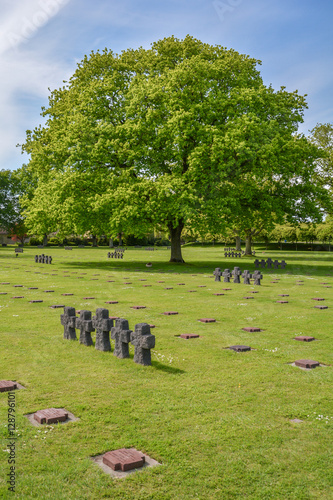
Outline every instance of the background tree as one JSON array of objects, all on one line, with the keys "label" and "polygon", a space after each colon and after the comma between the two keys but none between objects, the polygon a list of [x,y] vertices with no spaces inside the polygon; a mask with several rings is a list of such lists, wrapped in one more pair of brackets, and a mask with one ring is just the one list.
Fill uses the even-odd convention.
[{"label": "background tree", "polygon": [[[79,64],[75,73],[64,87],[51,93],[48,108],[42,111],[47,120],[46,125],[27,132],[27,140],[23,148],[32,156],[28,166],[38,177],[38,192],[47,191],[50,184],[55,195],[48,200],[57,213],[50,216],[49,230],[57,230],[57,226],[79,224],[90,230],[88,218],[102,222],[104,234],[115,235],[121,231],[136,235],[144,234],[158,226],[171,232],[171,261],[182,262],[181,237],[183,229],[188,226],[200,233],[221,233],[225,227],[258,212],[279,212],[281,194],[289,204],[292,197],[300,201],[298,206],[313,211],[315,194],[311,196],[313,165],[319,154],[317,147],[295,133],[306,106],[305,99],[296,92],[288,94],[283,87],[278,92],[264,86],[257,67],[260,62],[219,46],[210,46],[188,36],[181,41],[172,37],[153,43],[151,49],[127,50],[119,56],[109,51],[93,53]],[[67,190],[62,192],[61,204],[56,206],[52,199],[58,200],[63,176],[70,178],[72,174],[91,179],[93,189],[68,194],[70,211],[66,206]],[[38,212],[38,198],[26,205],[27,219],[32,226]],[[309,194],[306,201],[301,196]]]}]

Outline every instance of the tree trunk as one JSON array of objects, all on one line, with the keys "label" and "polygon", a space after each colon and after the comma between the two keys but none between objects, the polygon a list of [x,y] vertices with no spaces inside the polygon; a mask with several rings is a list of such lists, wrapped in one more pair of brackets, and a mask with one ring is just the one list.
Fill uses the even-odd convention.
[{"label": "tree trunk", "polygon": [[92,245],[93,247],[97,247],[97,239],[96,235],[92,235]]},{"label": "tree trunk", "polygon": [[110,237],[109,240],[109,247],[112,248],[114,247],[113,238]]},{"label": "tree trunk", "polygon": [[43,241],[43,246],[47,246],[48,240],[47,234],[44,234]]},{"label": "tree trunk", "polygon": [[118,234],[119,244],[119,246],[122,246],[123,242],[122,241],[122,234],[120,231]]},{"label": "tree trunk", "polygon": [[236,251],[241,251],[241,239],[239,235],[238,234],[235,238]]},{"label": "tree trunk", "polygon": [[168,224],[169,232],[170,230],[171,248],[171,257],[169,262],[177,262],[184,263],[184,261],[182,257],[181,246],[181,234],[184,227],[184,223],[180,220],[178,224],[176,227],[173,227],[172,223]]},{"label": "tree trunk", "polygon": [[245,245],[245,255],[252,255],[252,238],[251,234],[246,234]]}]

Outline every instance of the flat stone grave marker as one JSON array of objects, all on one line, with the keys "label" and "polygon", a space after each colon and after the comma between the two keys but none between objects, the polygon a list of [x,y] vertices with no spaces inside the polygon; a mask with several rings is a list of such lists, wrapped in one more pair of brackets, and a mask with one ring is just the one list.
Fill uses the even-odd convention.
[{"label": "flat stone grave marker", "polygon": [[141,286],[145,287],[150,287],[153,285],[147,284]]},{"label": "flat stone grave marker", "polygon": [[75,294],[71,293],[63,293],[62,296],[72,296]]},{"label": "flat stone grave marker", "polygon": [[169,290],[173,289],[173,287],[167,287],[164,289]]},{"label": "flat stone grave marker", "polygon": [[289,301],[279,300],[275,302],[283,304],[288,303],[288,302]]},{"label": "flat stone grave marker", "polygon": [[23,287],[23,285],[13,285],[13,287]]},{"label": "flat stone grave marker", "polygon": [[6,295],[8,293],[6,292],[0,292],[0,295]]},{"label": "flat stone grave marker", "polygon": [[226,294],[220,293],[215,293],[212,295],[219,296],[223,296]]},{"label": "flat stone grave marker", "polygon": [[17,385],[15,382],[6,380],[0,380],[0,392],[12,391],[13,390],[17,389]]},{"label": "flat stone grave marker", "polygon": [[252,296],[246,296],[242,297],[242,299],[254,299],[254,297]]},{"label": "flat stone grave marker", "polygon": [[187,339],[198,338],[200,337],[200,335],[194,334],[181,334],[180,337],[181,338]]},{"label": "flat stone grave marker", "polygon": [[65,411],[61,409],[51,408],[43,410],[41,410],[37,411],[34,415],[34,419],[40,424],[51,424],[59,422],[63,422],[67,420],[68,416],[68,412]]},{"label": "flat stone grave marker", "polygon": [[216,319],[210,318],[202,318],[197,321],[199,321],[205,323],[211,323],[216,322]]},{"label": "flat stone grave marker", "polygon": [[324,286],[324,288],[332,288],[332,286]]},{"label": "flat stone grave marker", "polygon": [[24,298],[24,296],[13,296],[12,299],[19,299]]},{"label": "flat stone grave marker", "polygon": [[95,299],[95,297],[83,297],[83,300],[91,300]]},{"label": "flat stone grave marker", "polygon": [[28,302],[30,303],[43,303],[43,300],[32,300],[30,301]]},{"label": "flat stone grave marker", "polygon": [[320,298],[316,297],[318,298],[312,298],[312,300],[319,301],[325,301],[325,299],[324,298]]},{"label": "flat stone grave marker", "polygon": [[299,337],[295,337],[294,340],[301,341],[309,342],[315,340],[315,337],[309,336],[297,336]]},{"label": "flat stone grave marker", "polygon": [[49,307],[53,309],[63,308],[66,306],[64,305],[53,305]]},{"label": "flat stone grave marker", "polygon": [[136,309],[144,309],[147,307],[145,306],[131,306],[131,308]]},{"label": "flat stone grave marker", "polygon": [[222,288],[223,291],[229,291],[233,289],[230,288]]},{"label": "flat stone grave marker", "polygon": [[235,345],[228,348],[231,350],[235,350],[233,351],[240,352],[251,351],[251,347],[249,346],[239,345]]},{"label": "flat stone grave marker", "polygon": [[126,282],[123,284],[127,285],[132,284],[132,282]]},{"label": "flat stone grave marker", "polygon": [[253,293],[251,294],[259,293],[259,291],[250,291],[247,293]]},{"label": "flat stone grave marker", "polygon": [[263,330],[257,327],[245,327],[241,329],[248,332],[259,332]]},{"label": "flat stone grave marker", "polygon": [[296,366],[303,368],[312,369],[318,366],[320,366],[320,363],[316,361],[312,360],[302,359],[301,360],[297,360],[294,362]]},{"label": "flat stone grave marker", "polygon": [[157,281],[157,283],[165,283],[165,281]]},{"label": "flat stone grave marker", "polygon": [[163,313],[165,315],[178,315],[178,312],[174,311],[168,311]]},{"label": "flat stone grave marker", "polygon": [[330,283],[325,282],[322,282],[318,284],[324,285],[328,285]]},{"label": "flat stone grave marker", "polygon": [[314,308],[321,309],[328,309],[328,306],[325,306],[321,305],[319,306],[314,306]]},{"label": "flat stone grave marker", "polygon": [[280,294],[277,296],[284,297],[289,297],[289,294]]},{"label": "flat stone grave marker", "polygon": [[105,301],[106,304],[118,304],[118,301]]},{"label": "flat stone grave marker", "polygon": [[7,282],[4,282],[0,283],[2,285],[8,285],[11,283]]},{"label": "flat stone grave marker", "polygon": [[45,293],[54,293],[54,290],[46,290],[42,291]]},{"label": "flat stone grave marker", "polygon": [[117,450],[111,451],[104,454],[102,460],[103,464],[109,467],[114,471],[118,471],[119,470],[123,472],[143,467],[145,463],[145,455],[134,448],[128,449],[123,448]]},{"label": "flat stone grave marker", "polygon": [[206,285],[198,285],[198,287],[206,287]]}]

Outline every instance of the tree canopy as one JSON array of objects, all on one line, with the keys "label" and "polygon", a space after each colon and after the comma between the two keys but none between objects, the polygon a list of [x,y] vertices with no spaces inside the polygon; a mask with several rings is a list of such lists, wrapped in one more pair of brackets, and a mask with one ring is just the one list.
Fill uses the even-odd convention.
[{"label": "tree canopy", "polygon": [[201,233],[219,231],[250,214],[253,220],[257,213],[298,213],[303,217],[317,213],[318,192],[313,189],[314,164],[321,154],[317,147],[296,132],[306,106],[305,98],[296,91],[291,93],[282,88],[277,91],[264,85],[258,69],[259,61],[220,46],[212,46],[188,36],[183,40],[170,37],[152,44],[151,49],[127,50],[118,55],[106,49],[86,56],[68,82],[61,88],[51,92],[48,106],[42,113],[47,119],[45,126],[29,131],[23,149],[31,155],[29,167],[39,180],[33,197],[26,202],[26,221],[33,232],[62,230],[80,233],[89,230],[113,236],[122,231],[139,235],[154,227],[169,230],[171,237],[171,261],[182,262],[180,240],[183,227],[189,227]]}]

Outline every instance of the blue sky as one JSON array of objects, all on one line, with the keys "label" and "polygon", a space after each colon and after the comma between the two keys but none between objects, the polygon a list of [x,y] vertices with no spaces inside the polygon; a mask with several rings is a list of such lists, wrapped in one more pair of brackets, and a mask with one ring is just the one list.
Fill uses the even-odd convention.
[{"label": "blue sky", "polygon": [[289,91],[297,90],[302,94],[307,94],[308,106],[300,131],[306,134],[318,123],[333,123],[333,32],[332,28],[333,4],[331,0],[171,0],[93,0],[0,0],[0,168],[18,169],[27,159],[15,145],[25,141],[25,131],[43,122],[40,116],[41,106],[46,105],[49,89],[58,88],[74,72],[76,65],[86,54],[106,47],[118,53],[129,48],[149,47],[152,42],[171,35],[181,39],[189,34],[207,43],[231,48],[262,61],[260,69],[265,85],[271,84],[276,90],[283,86]]}]

